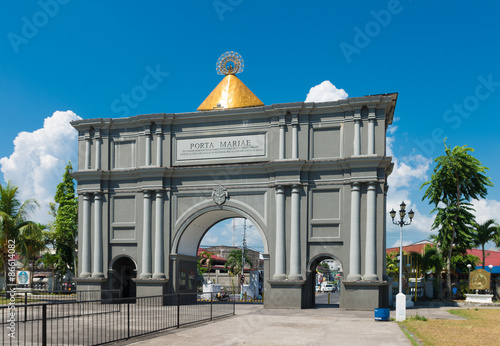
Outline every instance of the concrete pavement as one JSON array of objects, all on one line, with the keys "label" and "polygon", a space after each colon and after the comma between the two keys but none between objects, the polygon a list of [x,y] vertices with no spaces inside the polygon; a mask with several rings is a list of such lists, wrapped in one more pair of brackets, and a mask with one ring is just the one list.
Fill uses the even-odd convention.
[{"label": "concrete pavement", "polygon": [[[338,309],[338,304],[326,305],[320,305],[315,309],[264,309],[262,305],[252,304],[237,304],[235,316],[197,325],[184,327],[177,330],[171,330],[119,343],[121,345],[151,346],[158,345],[193,345],[198,344],[213,345],[318,345],[325,342],[343,345],[412,345],[401,330],[396,322],[390,321],[385,322],[374,321],[374,311],[347,311]],[[461,307],[439,306],[430,308],[418,308],[407,309],[407,317],[415,315],[423,316],[434,319],[463,319],[447,312],[451,309],[456,309]],[[391,317],[395,317],[395,311],[391,311]]]},{"label": "concrete pavement", "polygon": [[242,304],[236,306],[236,316],[194,326],[164,332],[145,338],[129,340],[120,344],[135,345],[192,345],[196,344],[211,345],[316,345],[326,342],[334,342],[341,345],[412,345],[395,322],[385,322],[375,321],[373,311],[347,311],[334,308],[335,305],[324,305],[315,309],[265,309],[260,305],[246,305]]}]

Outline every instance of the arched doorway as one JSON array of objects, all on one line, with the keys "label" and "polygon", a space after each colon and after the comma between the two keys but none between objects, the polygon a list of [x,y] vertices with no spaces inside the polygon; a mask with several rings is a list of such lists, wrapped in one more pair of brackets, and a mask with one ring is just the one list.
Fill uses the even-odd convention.
[{"label": "arched doorway", "polygon": [[[342,264],[339,259],[332,255],[328,254],[319,254],[310,260],[307,272],[309,277],[308,279],[309,287],[307,287],[309,307],[314,308],[312,307],[325,306],[327,303],[324,293],[332,293],[339,297],[339,299],[331,302],[332,307],[339,307],[340,296],[341,292],[340,287],[340,281],[343,273]],[[330,282],[333,286],[332,290],[326,289],[323,292],[322,286],[318,279],[320,276],[326,282]],[[329,270],[320,270],[320,266],[324,267],[329,266]],[[333,268],[330,262],[334,263]],[[326,273],[330,273],[327,276]]]},{"label": "arched doorway", "polygon": [[[261,234],[250,221],[244,218],[231,218],[219,222],[209,229],[203,237],[199,246],[198,257],[202,256],[206,259],[199,263],[199,286],[209,284],[214,284],[221,288],[241,295],[243,291],[244,297],[261,299],[263,287],[263,243]],[[243,282],[241,280],[241,273],[244,273]]]},{"label": "arched doorway", "polygon": [[[243,218],[248,219],[250,223],[259,233],[262,239],[264,263],[269,260],[267,238],[265,234],[262,220],[250,211],[245,210],[245,208],[228,205],[211,207],[202,208],[185,219],[175,236],[172,248],[176,253],[170,255],[174,262],[172,268],[173,286],[175,292],[193,292],[196,288],[196,277],[192,274],[197,272],[198,248],[205,234],[215,225],[221,221],[233,218]],[[268,277],[269,273],[264,269],[264,278]],[[263,268],[268,268],[265,264]]]},{"label": "arched doorway", "polygon": [[137,270],[136,265],[130,257],[126,256],[121,256],[116,258],[112,261],[110,273],[111,284],[110,286],[112,290],[119,290],[121,298],[136,297],[136,284],[133,280],[137,275]]}]

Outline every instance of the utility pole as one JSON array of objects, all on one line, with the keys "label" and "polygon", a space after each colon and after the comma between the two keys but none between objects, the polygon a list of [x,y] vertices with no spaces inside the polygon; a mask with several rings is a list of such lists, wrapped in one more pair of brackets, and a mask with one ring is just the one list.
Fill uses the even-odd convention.
[{"label": "utility pole", "polygon": [[245,257],[245,252],[247,244],[246,243],[246,229],[247,227],[246,222],[246,218],[244,218],[243,232],[242,237],[242,264],[240,281],[241,285],[240,296],[240,300],[242,300],[243,296],[244,275]]}]

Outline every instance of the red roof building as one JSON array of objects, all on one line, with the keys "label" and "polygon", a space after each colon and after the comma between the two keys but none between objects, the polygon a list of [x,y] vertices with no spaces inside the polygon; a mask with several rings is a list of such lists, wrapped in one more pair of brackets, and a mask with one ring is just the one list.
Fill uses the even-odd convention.
[{"label": "red roof building", "polygon": [[[500,273],[500,251],[485,250],[485,270],[489,271],[488,265],[493,265],[492,273]],[[403,252],[414,252],[423,253],[426,245],[434,246],[434,244],[428,240],[424,240],[409,245],[403,246]],[[476,269],[482,269],[482,249],[472,249],[467,251],[467,254],[476,256],[481,260],[476,267]],[[393,247],[391,248],[387,248],[386,251],[387,254],[394,252],[399,252],[399,247]]]}]

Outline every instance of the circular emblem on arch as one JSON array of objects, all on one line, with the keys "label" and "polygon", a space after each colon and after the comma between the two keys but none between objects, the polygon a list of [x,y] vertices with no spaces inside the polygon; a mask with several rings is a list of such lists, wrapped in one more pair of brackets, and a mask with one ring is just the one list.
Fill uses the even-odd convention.
[{"label": "circular emblem on arch", "polygon": [[238,53],[233,51],[229,51],[221,55],[218,60],[216,66],[217,73],[220,75],[234,75],[243,72],[244,67],[244,63],[242,57]]},{"label": "circular emblem on arch", "polygon": [[219,205],[225,203],[226,199],[228,196],[227,189],[220,185],[216,186],[218,187],[215,187],[212,193],[212,197],[214,202]]}]

